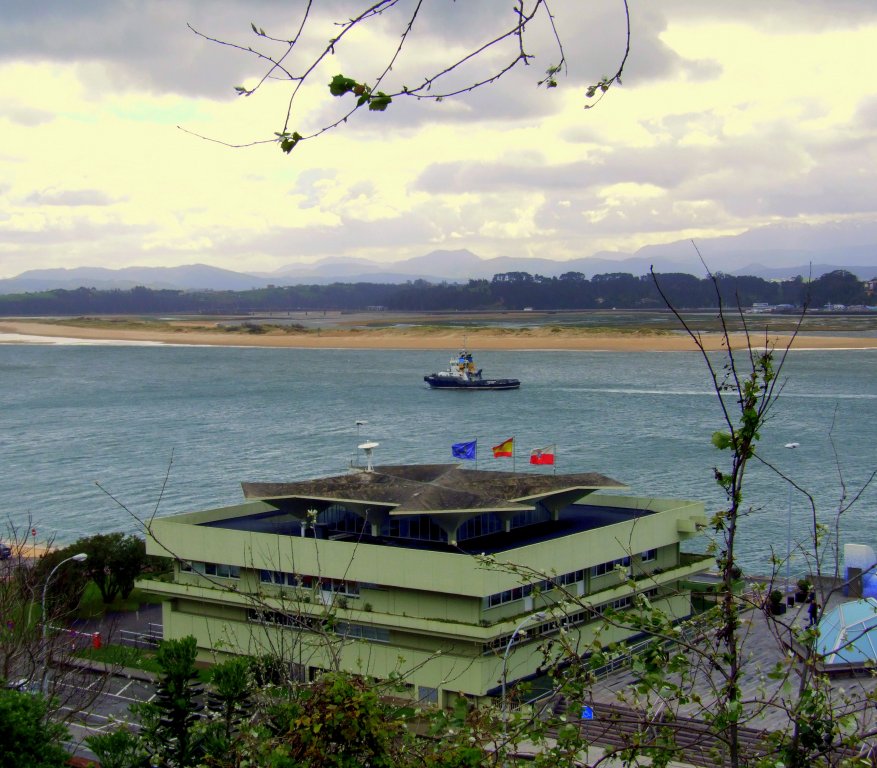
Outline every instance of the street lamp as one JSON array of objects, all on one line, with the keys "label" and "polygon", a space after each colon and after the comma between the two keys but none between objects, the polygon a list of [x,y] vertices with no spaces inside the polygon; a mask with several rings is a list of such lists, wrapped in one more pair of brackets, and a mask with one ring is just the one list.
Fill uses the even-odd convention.
[{"label": "street lamp", "polygon": [[506,646],[503,658],[501,689],[501,696],[502,728],[503,742],[505,742],[507,729],[507,712],[506,699],[507,677],[507,661],[511,648],[517,637],[522,631],[525,625],[533,621],[540,621],[546,617],[546,613],[541,611],[525,618],[516,626]]},{"label": "street lamp", "polygon": [[53,577],[61,566],[71,561],[82,562],[87,559],[87,553],[78,553],[59,562],[51,571],[45,581],[42,593],[41,613],[42,619],[43,667],[41,681],[41,689],[44,695],[48,695],[48,663],[49,657],[47,641],[48,637],[47,628],[46,596],[49,585]]},{"label": "street lamp", "polygon": [[[791,482],[789,483],[788,500],[787,543],[787,548],[785,588],[787,594],[790,590],[790,571],[791,549],[792,521],[792,491],[793,487]],[[794,450],[799,447],[799,442],[791,442],[784,445],[786,449]]]}]

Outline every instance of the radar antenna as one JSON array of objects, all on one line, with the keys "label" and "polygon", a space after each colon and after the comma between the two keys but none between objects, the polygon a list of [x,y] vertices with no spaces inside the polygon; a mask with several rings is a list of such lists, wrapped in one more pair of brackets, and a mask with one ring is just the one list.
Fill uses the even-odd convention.
[{"label": "radar antenna", "polygon": [[366,461],[366,472],[373,472],[372,455],[373,449],[379,446],[378,442],[369,441],[358,445],[358,449],[365,451]]}]

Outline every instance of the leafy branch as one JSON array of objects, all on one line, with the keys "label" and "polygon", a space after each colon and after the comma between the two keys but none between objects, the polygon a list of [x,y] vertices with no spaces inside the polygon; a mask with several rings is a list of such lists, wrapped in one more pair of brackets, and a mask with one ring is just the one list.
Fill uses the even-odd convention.
[{"label": "leafy branch", "polygon": [[[414,30],[423,10],[425,0],[418,0],[408,12],[400,0],[377,0],[345,21],[333,23],[337,31],[322,48],[307,50],[303,33],[316,25],[314,0],[308,0],[301,12],[294,34],[289,38],[277,37],[251,22],[251,30],[258,42],[254,45],[239,44],[213,37],[189,25],[191,32],[207,41],[255,58],[265,68],[254,86],[237,85],[234,89],[239,96],[251,97],[270,84],[278,82],[291,86],[282,127],[272,137],[240,143],[231,143],[177,127],[202,139],[234,148],[277,142],[286,155],[302,142],[316,138],[347,123],[352,116],[364,107],[371,112],[384,112],[398,98],[428,99],[437,102],[471,93],[495,83],[521,65],[529,66],[536,56],[527,49],[527,33],[535,21],[545,19],[551,31],[557,63],[551,65],[536,86],[558,87],[560,74],[567,74],[567,55],[548,0],[515,0],[512,10],[513,21],[487,36],[486,40],[445,64],[413,86],[405,85],[389,88],[384,83],[399,64],[402,53],[418,39]],[[310,131],[292,128],[294,108],[304,86],[315,78],[323,65],[341,49],[352,33],[379,18],[400,19],[402,30],[397,44],[389,51],[377,74],[372,79],[336,74],[328,84],[330,94],[339,98],[351,93],[356,97],[352,106],[339,116]],[[619,84],[630,50],[630,13],[627,0],[622,0],[626,29],[624,54],[616,71],[586,88],[586,99],[599,96],[595,102],[585,105],[585,110],[595,106],[614,84]],[[486,71],[462,85],[451,85],[451,76],[460,74],[465,66],[485,61]],[[495,65],[487,62],[494,50],[509,42],[513,44],[509,53]],[[280,53],[271,53],[270,46],[280,46]]]}]

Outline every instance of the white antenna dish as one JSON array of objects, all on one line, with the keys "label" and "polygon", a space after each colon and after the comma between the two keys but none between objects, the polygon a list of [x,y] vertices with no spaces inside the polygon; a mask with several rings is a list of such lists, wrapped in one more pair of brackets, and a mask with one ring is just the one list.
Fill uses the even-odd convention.
[{"label": "white antenna dish", "polygon": [[358,449],[364,450],[366,457],[366,471],[371,472],[373,471],[372,458],[372,451],[379,446],[378,442],[369,441],[358,445]]}]

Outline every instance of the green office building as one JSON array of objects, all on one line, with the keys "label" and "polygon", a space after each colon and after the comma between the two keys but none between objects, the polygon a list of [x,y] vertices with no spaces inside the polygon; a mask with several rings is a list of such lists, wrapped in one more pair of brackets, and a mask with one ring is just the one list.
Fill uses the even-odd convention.
[{"label": "green office building", "polygon": [[[301,679],[313,679],[324,670],[336,668],[378,679],[396,679],[411,698],[447,706],[460,694],[476,700],[497,694],[504,679],[509,684],[540,672],[539,642],[560,632],[584,649],[593,638],[604,607],[626,608],[639,592],[679,620],[691,614],[691,599],[683,581],[710,566],[710,558],[680,552],[680,542],[695,535],[705,521],[703,505],[692,501],[624,496],[622,484],[596,473],[556,474],[479,471],[452,465],[375,466],[337,476],[287,483],[243,483],[244,504],[155,519],[146,545],[149,554],[173,559],[172,579],[146,579],[139,586],[164,598],[164,638],[196,637],[203,660],[214,660],[228,654],[280,654]],[[600,635],[606,642],[626,639],[625,632],[615,627]]]}]

